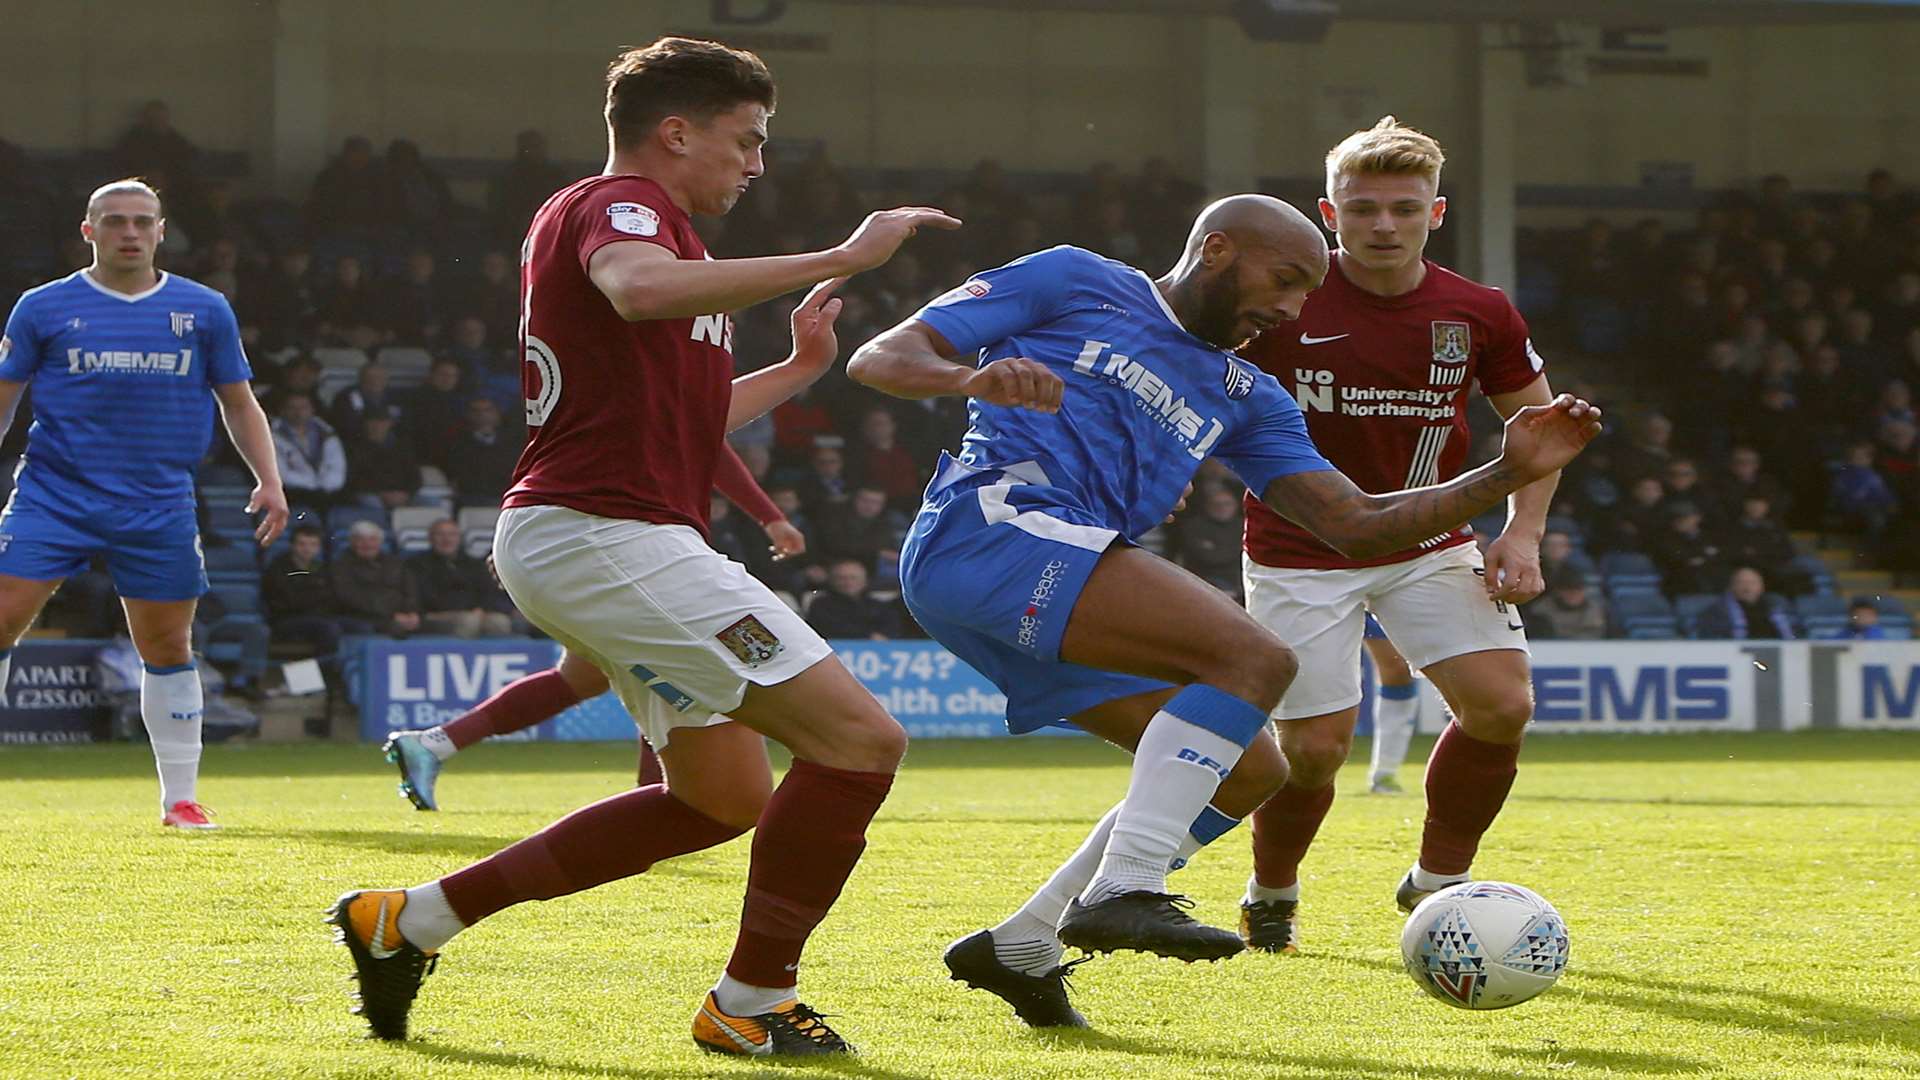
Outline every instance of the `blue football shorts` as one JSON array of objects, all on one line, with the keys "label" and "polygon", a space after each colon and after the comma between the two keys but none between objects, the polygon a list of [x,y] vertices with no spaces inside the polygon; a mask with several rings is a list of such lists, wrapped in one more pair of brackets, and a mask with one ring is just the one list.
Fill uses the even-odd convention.
[{"label": "blue football shorts", "polygon": [[123,598],[156,601],[198,599],[209,588],[194,505],[138,506],[93,499],[70,492],[52,492],[37,484],[23,484],[0,512],[0,574],[36,581],[62,580],[84,570],[95,556],[104,556],[115,588]]},{"label": "blue football shorts", "polygon": [[1105,702],[1150,691],[1174,688],[1173,684],[1074,664],[1060,659],[1060,645],[1071,611],[1094,566],[1108,547],[1122,541],[1114,530],[1099,525],[1061,489],[1022,481],[1012,471],[930,492],[902,547],[901,587],[908,610],[931,636],[996,685],[1008,697],[1007,726],[1015,734],[1038,730]]}]

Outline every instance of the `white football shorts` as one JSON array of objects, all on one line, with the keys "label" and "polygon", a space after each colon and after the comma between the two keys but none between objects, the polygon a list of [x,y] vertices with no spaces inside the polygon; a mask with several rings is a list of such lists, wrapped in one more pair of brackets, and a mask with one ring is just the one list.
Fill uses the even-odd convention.
[{"label": "white football shorts", "polygon": [[656,748],[666,747],[672,729],[728,722],[727,712],[740,705],[749,684],[773,685],[789,680],[831,655],[830,645],[742,566],[717,552],[692,527],[597,516],[558,506],[506,508],[497,523],[493,558],[502,583],[523,615],[570,651],[603,670],[648,741]]},{"label": "white football shorts", "polygon": [[1360,653],[1367,611],[1371,611],[1395,646],[1415,670],[1455,656],[1498,649],[1528,650],[1522,620],[1515,605],[1489,600],[1483,582],[1484,561],[1478,547],[1469,542],[1389,565],[1352,569],[1275,568],[1256,563],[1243,554],[1243,576],[1248,612],[1295,651],[1299,672],[1273,714],[1276,720],[1293,720],[1333,713],[1356,706],[1361,700]]}]

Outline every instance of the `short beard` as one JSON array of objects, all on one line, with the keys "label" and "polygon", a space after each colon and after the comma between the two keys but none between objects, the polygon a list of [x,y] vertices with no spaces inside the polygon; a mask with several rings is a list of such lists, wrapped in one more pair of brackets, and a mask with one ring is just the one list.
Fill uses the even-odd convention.
[{"label": "short beard", "polygon": [[1233,340],[1239,321],[1239,293],[1232,276],[1232,267],[1230,263],[1210,281],[1198,283],[1198,306],[1194,318],[1195,325],[1189,328],[1194,335],[1221,349],[1231,351],[1243,346],[1250,338]]}]

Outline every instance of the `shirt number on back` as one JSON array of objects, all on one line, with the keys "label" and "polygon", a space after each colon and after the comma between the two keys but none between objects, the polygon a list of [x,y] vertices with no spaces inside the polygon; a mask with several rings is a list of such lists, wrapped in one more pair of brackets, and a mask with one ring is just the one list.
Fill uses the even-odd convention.
[{"label": "shirt number on back", "polygon": [[525,402],[527,427],[541,427],[550,416],[557,404],[562,388],[561,369],[550,347],[542,340],[530,334],[525,337],[526,344],[524,358],[535,370],[537,384]]}]

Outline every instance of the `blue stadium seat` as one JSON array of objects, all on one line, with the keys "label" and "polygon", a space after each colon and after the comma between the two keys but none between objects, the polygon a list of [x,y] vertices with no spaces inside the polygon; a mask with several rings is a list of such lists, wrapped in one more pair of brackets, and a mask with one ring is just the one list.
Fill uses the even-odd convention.
[{"label": "blue stadium seat", "polygon": [[1625,636],[1631,640],[1670,640],[1682,637],[1677,621],[1671,617],[1647,617],[1636,619],[1625,628]]},{"label": "blue stadium seat", "polygon": [[1836,640],[1845,639],[1850,636],[1850,619],[1846,616],[1817,615],[1804,617],[1801,621],[1804,635],[1807,639],[1819,640]]},{"label": "blue stadium seat", "polygon": [[211,486],[236,486],[250,490],[252,485],[251,477],[243,467],[225,463],[212,462],[200,465],[197,470],[198,482],[203,490]]},{"label": "blue stadium seat", "polygon": [[1604,576],[1609,579],[1617,577],[1651,577],[1658,581],[1659,575],[1657,567],[1647,555],[1637,552],[1611,552],[1601,557],[1600,568]]},{"label": "blue stadium seat", "polygon": [[257,576],[257,564],[254,552],[257,545],[251,542],[244,545],[235,544],[204,547],[205,565],[210,575],[214,573],[243,571]]},{"label": "blue stadium seat", "polygon": [[1799,616],[1805,620],[1838,616],[1843,622],[1848,618],[1849,603],[1845,598],[1829,593],[1815,593],[1801,596],[1795,602],[1794,607]]},{"label": "blue stadium seat", "polygon": [[1836,581],[1832,572],[1825,562],[1816,556],[1803,553],[1795,556],[1791,563],[1792,567],[1805,575],[1811,583],[1815,594],[1831,594],[1835,591]]},{"label": "blue stadium seat", "polygon": [[245,510],[243,505],[229,504],[209,505],[208,521],[214,531],[224,534],[243,532],[251,533],[255,525],[251,517]]},{"label": "blue stadium seat", "polygon": [[1694,632],[1698,620],[1703,612],[1722,603],[1724,598],[1717,594],[1696,593],[1683,595],[1675,601],[1674,612],[1689,636]]},{"label": "blue stadium seat", "polygon": [[260,591],[257,585],[243,585],[238,584],[221,586],[210,589],[210,594],[226,607],[227,617],[233,617],[250,615],[258,617],[262,611]]}]

